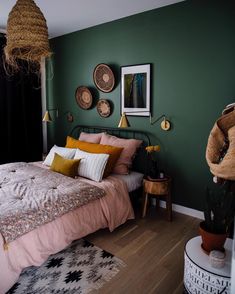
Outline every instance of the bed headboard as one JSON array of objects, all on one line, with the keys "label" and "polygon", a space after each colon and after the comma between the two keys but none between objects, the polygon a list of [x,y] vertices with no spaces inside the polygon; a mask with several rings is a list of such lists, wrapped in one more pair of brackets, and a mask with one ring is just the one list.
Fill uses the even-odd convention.
[{"label": "bed headboard", "polygon": [[92,133],[96,133],[105,132],[111,135],[113,135],[121,138],[132,139],[130,138],[142,140],[143,142],[142,146],[139,149],[137,153],[133,162],[133,166],[132,169],[139,172],[146,174],[147,162],[147,152],[145,151],[145,147],[151,145],[150,138],[148,134],[144,132],[136,130],[117,128],[102,127],[98,126],[92,126],[78,125],[74,127],[70,133],[70,136],[77,139],[79,136],[81,132]]}]

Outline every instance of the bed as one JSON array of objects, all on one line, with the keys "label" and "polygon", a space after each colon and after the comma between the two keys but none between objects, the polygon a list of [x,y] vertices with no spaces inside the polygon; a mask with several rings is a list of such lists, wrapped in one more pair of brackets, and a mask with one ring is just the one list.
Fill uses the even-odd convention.
[{"label": "bed", "polygon": [[[144,171],[144,166],[141,162],[146,154],[141,147],[133,163],[135,171],[126,176],[111,174],[100,182],[95,182],[91,180],[79,177],[77,178],[82,182],[82,187],[86,187],[86,184],[90,184],[94,189],[101,189],[96,191],[105,191],[105,195],[101,195],[100,197],[69,211],[42,225],[38,226],[6,244],[4,234],[0,234],[0,262],[2,270],[0,272],[0,294],[5,293],[17,280],[23,268],[33,265],[38,266],[42,264],[49,256],[61,250],[71,243],[73,240],[81,238],[91,233],[103,228],[107,228],[111,231],[128,220],[134,218],[134,212],[130,201],[129,194],[138,188],[141,184]],[[103,128],[83,126],[76,126],[72,131],[70,135],[77,139],[82,131],[93,133],[105,132],[119,137],[130,138],[141,138],[146,146],[150,144],[149,137],[144,133],[136,131],[123,131],[119,129]],[[35,172],[43,170],[47,178],[48,168],[40,162],[37,163],[31,163],[30,166]],[[63,177],[57,181],[63,182]],[[29,180],[34,181],[34,176]],[[19,169],[22,167],[19,163]]]}]

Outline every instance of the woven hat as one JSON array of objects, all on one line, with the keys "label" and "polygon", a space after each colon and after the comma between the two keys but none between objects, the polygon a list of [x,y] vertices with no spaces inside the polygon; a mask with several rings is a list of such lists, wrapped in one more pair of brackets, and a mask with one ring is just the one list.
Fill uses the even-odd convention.
[{"label": "woven hat", "polygon": [[18,67],[16,60],[20,59],[33,62],[40,63],[42,57],[49,57],[51,54],[48,38],[48,30],[45,18],[38,6],[37,6],[33,0],[17,0],[15,5],[9,14],[7,25],[7,43],[4,49],[6,60],[6,62],[16,68]]},{"label": "woven hat", "polygon": [[212,174],[220,178],[235,181],[235,110],[234,110],[224,115],[219,118],[214,125],[210,133],[208,140],[206,152],[206,159],[209,166]]}]

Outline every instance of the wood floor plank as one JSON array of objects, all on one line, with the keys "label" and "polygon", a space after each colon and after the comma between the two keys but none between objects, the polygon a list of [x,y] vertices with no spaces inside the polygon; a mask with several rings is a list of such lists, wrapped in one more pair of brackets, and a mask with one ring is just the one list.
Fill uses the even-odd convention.
[{"label": "wood floor plank", "polygon": [[138,217],[134,220],[129,221],[111,233],[107,230],[101,230],[88,236],[87,239],[96,245],[114,254],[126,263],[126,267],[122,268],[119,273],[103,286],[100,290],[94,291],[94,293],[111,294],[169,294],[177,294],[182,293],[183,285],[183,270],[184,264],[183,255],[185,243],[191,238],[197,235],[198,227],[200,220],[177,213],[173,213],[173,221],[169,223],[166,219],[164,210],[160,209],[156,212],[156,209],[149,209],[147,216],[143,219]]}]

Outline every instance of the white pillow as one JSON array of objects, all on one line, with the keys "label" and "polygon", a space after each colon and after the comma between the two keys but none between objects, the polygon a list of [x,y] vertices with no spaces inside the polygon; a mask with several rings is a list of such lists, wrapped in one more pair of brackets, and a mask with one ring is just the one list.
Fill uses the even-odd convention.
[{"label": "white pillow", "polygon": [[71,148],[59,147],[56,145],[54,145],[51,149],[49,153],[43,163],[44,165],[51,166],[52,163],[54,158],[54,154],[56,153],[63,157],[67,159],[73,159],[74,156],[76,152],[76,149]]},{"label": "white pillow", "polygon": [[101,154],[91,153],[85,152],[77,148],[74,159],[78,159],[81,158],[78,169],[78,175],[83,177],[88,178],[97,182],[99,182],[102,180],[105,167],[107,163],[109,156],[108,154]]}]

